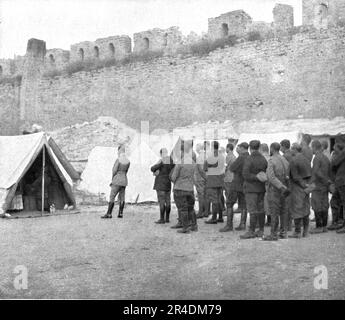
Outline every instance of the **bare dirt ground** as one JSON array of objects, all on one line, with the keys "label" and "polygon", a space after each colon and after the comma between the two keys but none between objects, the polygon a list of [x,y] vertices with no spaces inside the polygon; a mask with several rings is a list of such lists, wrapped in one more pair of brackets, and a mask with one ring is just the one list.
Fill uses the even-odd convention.
[{"label": "bare dirt ground", "polygon": [[[345,299],[345,236],[331,232],[299,240],[291,239],[274,242],[265,242],[258,239],[246,240],[238,240],[241,232],[221,233],[217,230],[224,224],[208,225],[199,219],[199,232],[182,235],[169,227],[176,221],[176,210],[173,211],[171,224],[159,225],[153,224],[158,217],[158,206],[126,206],[123,219],[110,219],[99,219],[107,208],[103,207],[80,207],[81,214],[75,214],[27,219],[0,220],[0,250],[1,254],[0,277],[0,298],[123,299]],[[15,277],[14,268],[18,265],[24,265],[28,271],[28,290],[15,290],[13,283]],[[323,264],[328,270],[328,289],[314,289],[315,267]],[[235,226],[240,218],[236,215]]]}]

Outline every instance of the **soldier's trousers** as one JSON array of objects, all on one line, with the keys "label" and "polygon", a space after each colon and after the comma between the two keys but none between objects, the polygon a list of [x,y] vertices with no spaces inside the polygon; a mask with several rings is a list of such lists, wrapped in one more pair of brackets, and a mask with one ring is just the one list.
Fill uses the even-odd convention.
[{"label": "soldier's trousers", "polygon": [[264,231],[265,218],[264,205],[264,200],[265,192],[256,193],[252,192],[250,193],[245,193],[245,199],[247,207],[247,209],[250,215],[250,231],[255,232],[256,224],[257,220],[259,223],[259,229],[260,231]]},{"label": "soldier's trousers", "polygon": [[182,224],[184,229],[187,229],[189,225],[196,225],[196,215],[194,209],[195,200],[194,196],[194,192],[192,191],[174,190],[174,197],[175,203],[179,212],[181,216]]},{"label": "soldier's trousers", "polygon": [[309,225],[309,215],[307,216],[302,217],[304,218],[300,218],[294,219],[295,227],[295,232],[297,233],[301,233],[301,229],[302,225],[305,232],[308,229]]},{"label": "soldier's trousers", "polygon": [[[337,220],[342,220],[345,218],[344,215],[345,208],[344,210],[345,200],[345,186],[336,189],[332,196],[330,203],[332,211],[333,220],[332,223],[336,223],[339,221]],[[343,196],[342,198],[341,196],[341,192]]]},{"label": "soldier's trousers", "polygon": [[272,186],[269,186],[267,194],[267,198],[269,209],[271,216],[271,236],[278,236],[279,223],[280,221],[280,234],[287,234],[287,202],[286,197],[284,197],[280,191]]},{"label": "soldier's trousers", "polygon": [[197,192],[199,206],[199,210],[198,214],[201,215],[202,215],[205,213],[206,209],[206,202],[205,185],[205,181],[197,181],[196,180],[195,185]]}]

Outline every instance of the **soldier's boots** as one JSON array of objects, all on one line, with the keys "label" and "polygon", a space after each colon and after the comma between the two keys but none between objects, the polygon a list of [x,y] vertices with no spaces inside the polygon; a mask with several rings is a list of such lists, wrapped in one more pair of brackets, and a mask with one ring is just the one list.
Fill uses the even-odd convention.
[{"label": "soldier's boots", "polygon": [[197,218],[195,211],[193,210],[191,213],[191,223],[190,230],[195,232],[198,231]]},{"label": "soldier's boots", "polygon": [[239,231],[247,229],[246,228],[247,212],[246,210],[242,210],[241,213],[241,220],[239,226],[234,229],[238,231]]},{"label": "soldier's boots", "polygon": [[165,212],[165,205],[161,205],[160,208],[160,219],[157,221],[154,222],[157,224],[165,224],[165,218],[164,220]]},{"label": "soldier's boots", "polygon": [[335,232],[338,234],[342,234],[345,233],[345,227],[343,227]]},{"label": "soldier's boots", "polygon": [[204,217],[207,218],[208,218],[210,211],[211,205],[209,201],[205,201],[205,206]]},{"label": "soldier's boots", "polygon": [[337,229],[338,225],[335,221],[335,223],[333,223],[329,226],[327,228],[328,230],[333,231],[338,229],[338,227]]},{"label": "soldier's boots", "polygon": [[254,232],[251,230],[247,231],[245,234],[241,235],[240,234],[240,239],[249,239],[256,238],[255,232]]},{"label": "soldier's boots", "polygon": [[166,206],[165,211],[165,221],[166,223],[170,223],[170,218],[171,206]]},{"label": "soldier's boots", "polygon": [[226,232],[233,231],[233,214],[234,216],[233,209],[231,208],[227,208],[227,222],[225,226],[218,231],[222,232]]},{"label": "soldier's boots", "polygon": [[172,229],[179,229],[183,227],[181,222],[179,220],[176,225],[171,226]]},{"label": "soldier's boots", "polygon": [[261,238],[264,236],[264,231],[262,230],[258,230],[255,232],[255,236]]},{"label": "soldier's boots", "polygon": [[219,216],[217,220],[217,222],[222,223],[224,222],[223,215],[222,205],[219,205]]},{"label": "soldier's boots", "polygon": [[104,219],[111,218],[112,218],[112,213],[114,206],[114,202],[109,202],[107,211],[105,215],[100,217]]},{"label": "soldier's boots", "polygon": [[217,224],[217,214],[220,210],[220,208],[219,204],[213,204],[212,207],[212,217],[208,220],[205,221],[206,224]]},{"label": "soldier's boots", "polygon": [[118,216],[118,218],[123,218],[123,212],[125,204],[124,200],[123,202],[120,202]]},{"label": "soldier's boots", "polygon": [[183,215],[181,212],[182,228],[176,231],[179,233],[189,233],[190,231],[189,220],[189,216],[188,212],[184,212]]},{"label": "soldier's boots", "polygon": [[305,238],[309,236],[309,219],[305,220],[303,220],[303,232],[302,236]]},{"label": "soldier's boots", "polygon": [[279,234],[279,238],[282,239],[287,239],[288,237],[287,233],[286,232],[282,232]]},{"label": "soldier's boots", "polygon": [[342,234],[345,233],[345,222],[343,222],[342,228],[341,228],[336,231],[338,234]]},{"label": "soldier's boots", "polygon": [[178,221],[176,225],[171,226],[172,229],[179,229],[183,227],[182,225],[181,214],[179,209],[178,211]]}]

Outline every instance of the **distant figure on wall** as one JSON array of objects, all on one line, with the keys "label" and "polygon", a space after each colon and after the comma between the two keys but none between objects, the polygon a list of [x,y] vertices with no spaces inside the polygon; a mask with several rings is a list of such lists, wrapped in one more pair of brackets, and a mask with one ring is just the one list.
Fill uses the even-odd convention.
[{"label": "distant figure on wall", "polygon": [[127,173],[130,166],[130,162],[127,157],[125,153],[125,146],[118,146],[118,158],[115,162],[112,172],[112,181],[110,185],[111,186],[111,190],[108,208],[107,213],[100,218],[112,218],[112,211],[114,207],[114,202],[117,195],[118,195],[119,205],[119,209],[118,218],[123,218],[123,212],[125,204],[125,189],[128,184]]}]

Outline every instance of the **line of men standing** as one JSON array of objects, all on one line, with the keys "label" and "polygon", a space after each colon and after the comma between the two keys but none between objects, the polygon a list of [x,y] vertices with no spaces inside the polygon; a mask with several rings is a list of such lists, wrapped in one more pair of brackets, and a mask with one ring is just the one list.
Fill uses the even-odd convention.
[{"label": "line of men standing", "polygon": [[[208,217],[210,213],[212,217],[204,222],[207,224],[215,224],[223,222],[223,211],[226,209],[227,224],[218,231],[224,232],[233,231],[234,205],[237,201],[241,215],[240,224],[235,230],[245,230],[249,211],[249,229],[239,238],[246,239],[258,237],[269,241],[287,238],[294,219],[295,231],[290,237],[296,238],[307,237],[309,233],[310,195],[311,193],[311,205],[315,213],[316,227],[310,233],[319,233],[327,231],[329,201],[328,194],[332,193],[331,207],[333,220],[329,230],[339,229],[337,233],[344,233],[343,213],[345,200],[345,143],[341,141],[335,144],[335,150],[331,156],[324,151],[327,147],[317,140],[311,141],[310,135],[305,135],[301,144],[294,143],[291,147],[288,140],[272,143],[270,147],[270,155],[263,155],[261,142],[256,140],[241,143],[237,147],[238,158],[233,154],[233,144],[228,144],[226,149],[227,155],[225,159],[219,150],[219,144],[216,140],[210,144],[206,142],[196,146],[197,157],[193,151],[192,144],[186,144],[182,150],[183,160],[174,166],[172,159],[168,156],[165,149],[161,149],[162,160],[150,169],[156,176],[155,186],[160,206],[161,215],[157,223],[169,223],[171,182],[174,183],[173,193],[178,212],[178,221],[174,228],[183,233],[197,230],[197,218]],[[271,233],[264,237],[265,212],[271,215]],[[196,215],[194,208],[194,186],[196,187],[199,204],[199,211]],[[222,199],[225,190],[226,208]]]}]

